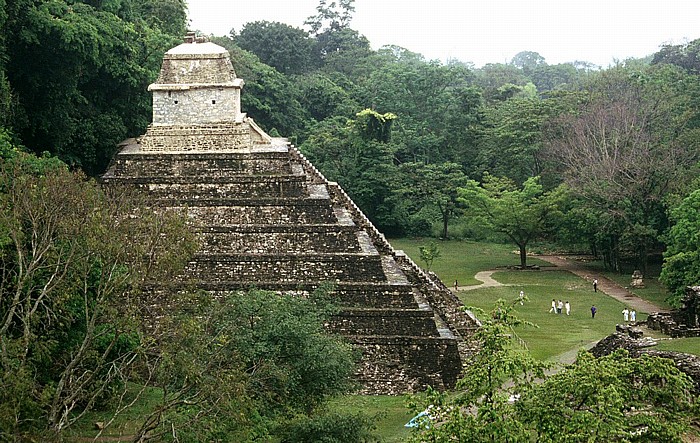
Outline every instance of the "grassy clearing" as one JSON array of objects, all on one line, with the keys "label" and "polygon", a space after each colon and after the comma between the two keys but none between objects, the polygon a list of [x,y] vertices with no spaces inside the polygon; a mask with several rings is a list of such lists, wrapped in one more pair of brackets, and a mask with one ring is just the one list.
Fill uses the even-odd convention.
[{"label": "grassy clearing", "polygon": [[405,397],[401,396],[385,396],[387,395],[373,396],[355,395],[342,397],[334,400],[329,403],[328,408],[339,412],[351,412],[349,413],[361,412],[378,416],[377,425],[377,434],[382,437],[384,443],[396,443],[404,441],[410,434],[410,429],[403,427],[415,414],[411,413],[405,405]]},{"label": "grassy clearing", "polygon": [[[474,306],[488,312],[499,298],[514,302],[516,311],[521,318],[536,324],[538,328],[522,327],[515,331],[526,344],[534,358],[544,360],[555,360],[562,354],[573,352],[603,338],[613,332],[617,323],[622,321],[623,304],[599,292],[595,293],[591,291],[588,282],[565,271],[500,271],[491,275],[495,280],[508,286],[498,287],[459,292],[459,296],[467,306]],[[572,315],[548,313],[552,299],[570,301]],[[524,291],[528,299],[522,306],[517,301],[520,289]],[[595,319],[591,318],[590,308],[594,304],[598,310]]]},{"label": "grassy clearing", "polygon": [[671,351],[682,352],[696,355],[700,355],[700,337],[693,337],[691,338],[685,338],[667,339],[659,341],[659,344],[654,349]]},{"label": "grassy clearing", "polygon": [[[460,286],[465,285],[476,285],[481,283],[473,277],[478,272],[508,266],[516,266],[520,264],[518,255],[514,250],[514,246],[510,245],[451,240],[446,241],[430,239],[391,239],[390,242],[394,248],[402,250],[424,269],[426,264],[420,260],[419,247],[429,245],[430,241],[435,241],[441,253],[441,257],[434,261],[431,270],[437,274],[447,286],[452,287],[454,280],[458,281]],[[532,257],[528,257],[528,264],[543,266],[552,266],[547,263]]]}]

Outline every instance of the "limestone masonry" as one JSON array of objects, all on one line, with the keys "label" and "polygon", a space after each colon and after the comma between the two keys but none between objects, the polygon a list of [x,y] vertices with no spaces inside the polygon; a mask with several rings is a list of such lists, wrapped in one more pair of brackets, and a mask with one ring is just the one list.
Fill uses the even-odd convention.
[{"label": "limestone masonry", "polygon": [[243,290],[253,287],[302,296],[327,281],[333,284],[344,310],[331,321],[329,329],[340,333],[361,349],[363,355],[357,376],[366,393],[399,393],[422,389],[429,385],[439,389],[453,386],[461,370],[461,355],[470,351],[470,338],[478,323],[436,278],[425,273],[400,251],[396,252],[338,185],[327,181],[287,139],[271,138],[240,110],[240,95],[244,82],[237,78],[226,50],[212,43],[191,39],[165,53],[160,76],[148,89],[153,92],[153,122],[142,137],[125,141],[102,179],[105,186],[130,185],[146,193],[155,208],[170,208],[186,212],[203,245],[186,269],[182,280],[194,281],[196,286],[216,294],[224,291]]}]

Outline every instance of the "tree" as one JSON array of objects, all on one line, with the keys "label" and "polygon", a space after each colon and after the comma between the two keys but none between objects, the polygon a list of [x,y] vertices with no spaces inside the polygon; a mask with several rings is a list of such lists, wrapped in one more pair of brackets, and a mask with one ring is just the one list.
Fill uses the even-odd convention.
[{"label": "tree", "polygon": [[672,299],[676,302],[684,295],[686,287],[700,284],[700,189],[693,192],[681,202],[682,203],[671,211],[671,218],[673,225],[665,237],[667,248],[664,254],[664,262],[660,278],[672,294]]},{"label": "tree", "polygon": [[545,66],[546,64],[545,58],[540,55],[539,53],[531,51],[521,51],[514,56],[511,60],[511,64],[523,70],[526,75],[531,75],[533,71],[537,68],[541,66]]},{"label": "tree", "polygon": [[549,377],[543,383],[530,385],[515,405],[518,415],[537,441],[557,441],[580,442],[598,441],[621,442],[683,442],[682,436],[687,430],[697,407],[697,399],[692,395],[692,381],[676,368],[672,360],[644,355],[638,358],[631,358],[625,350],[620,350],[598,359],[584,350],[579,353],[576,363]]},{"label": "tree", "polygon": [[698,157],[698,140],[695,129],[689,124],[696,112],[682,86],[688,76],[673,67],[664,66],[640,70],[633,68],[618,68],[601,74],[594,85],[589,99],[576,114],[563,115],[552,128],[548,141],[548,154],[562,165],[564,179],[574,193],[586,201],[590,211],[603,214],[600,232],[608,232],[610,261],[614,270],[621,271],[621,256],[631,256],[638,267],[645,271],[648,252],[658,244],[659,237],[667,225],[664,199],[666,195],[683,186],[682,176],[691,170]]},{"label": "tree", "polygon": [[431,164],[427,165],[420,163],[405,163],[400,166],[399,171],[402,186],[395,192],[404,199],[411,202],[410,207],[418,207],[431,206],[437,208],[440,215],[442,227],[442,238],[449,239],[448,227],[449,221],[464,211],[458,197],[458,189],[467,185],[468,180],[460,165],[453,163]]},{"label": "tree", "polygon": [[[323,326],[337,310],[326,288],[322,288],[305,298],[256,290],[226,294],[217,299],[206,293],[187,295],[178,299],[175,312],[165,314],[163,328],[169,333],[160,346],[158,363],[153,366],[152,385],[158,387],[162,393],[160,403],[145,417],[139,433],[145,440],[175,433],[184,441],[255,441],[287,432],[290,426],[304,426],[322,420],[321,407],[331,397],[349,391],[353,386],[351,378],[355,367],[356,354],[342,338],[327,333]],[[348,416],[341,419],[364,428],[371,427],[366,416]],[[332,426],[318,432],[332,434]]]},{"label": "tree", "polygon": [[484,128],[484,136],[481,140],[478,156],[478,166],[481,171],[488,171],[493,174],[508,177],[519,183],[524,182],[527,178],[542,175],[545,170],[547,157],[543,152],[543,143],[542,130],[544,124],[556,111],[555,103],[550,100],[543,100],[536,97],[516,97],[493,105],[485,111]]},{"label": "tree", "polygon": [[527,259],[527,247],[530,242],[553,230],[557,224],[557,220],[560,214],[559,208],[565,196],[566,190],[562,186],[550,191],[545,191],[539,181],[539,177],[528,178],[520,189],[510,179],[497,177],[485,174],[481,184],[473,180],[469,180],[466,187],[459,190],[461,200],[466,204],[472,215],[481,219],[484,224],[496,232],[502,233],[518,246],[519,250],[521,267],[525,268]]},{"label": "tree", "polygon": [[315,59],[315,41],[311,39],[306,31],[279,22],[257,21],[245,24],[239,35],[234,36],[234,40],[240,47],[257,55],[262,62],[273,67],[283,74],[298,74],[310,71],[317,65]]},{"label": "tree", "polygon": [[509,442],[528,441],[529,431],[519,420],[509,398],[526,390],[538,377],[543,378],[546,364],[534,360],[517,339],[516,327],[534,326],[519,319],[514,315],[513,306],[518,300],[509,303],[499,298],[490,314],[478,313],[481,323],[473,338],[480,348],[465,362],[462,378],[458,381],[455,395],[428,390],[425,399],[414,399],[413,404],[427,410],[430,417],[413,437],[411,441],[418,442],[428,441],[438,443],[457,441],[480,442]]},{"label": "tree", "polygon": [[[131,1],[79,2],[57,0],[37,2],[21,0],[9,4],[5,33],[14,36],[12,44],[6,47],[5,74],[12,92],[11,128],[24,144],[36,153],[48,150],[70,164],[81,167],[92,175],[103,171],[109,161],[117,143],[128,137],[143,133],[151,115],[151,103],[147,87],[157,75],[164,52],[182,37],[169,35],[159,26],[151,27],[147,18],[136,15],[142,8]],[[171,10],[167,19],[184,19],[184,3],[173,0],[167,4],[175,9],[180,8],[180,15]],[[168,29],[178,30],[184,28],[184,23],[169,23]],[[162,12],[153,1],[145,2]],[[0,74],[0,92],[3,81]]]},{"label": "tree", "polygon": [[333,0],[329,5],[326,0],[319,0],[319,4],[316,8],[317,14],[308,18],[305,22],[311,29],[311,33],[318,35],[322,29],[334,31],[348,27],[355,9],[354,4],[354,0]]},{"label": "tree", "polygon": [[411,441],[443,443],[458,441],[481,442],[590,442],[594,441],[627,442],[680,442],[697,414],[698,404],[691,379],[679,370],[671,360],[648,356],[632,358],[623,349],[598,359],[582,349],[575,363],[550,374],[545,373],[546,364],[533,360],[527,351],[522,349],[516,338],[515,327],[526,324],[513,315],[513,306],[518,300],[508,303],[498,300],[493,311],[487,316],[480,314],[482,325],[475,334],[479,349],[465,366],[464,377],[457,383],[457,393],[446,394],[430,391],[422,398],[413,401],[413,406],[427,407],[429,417],[412,437]]},{"label": "tree", "polygon": [[437,244],[432,240],[428,246],[420,246],[419,249],[420,254],[420,258],[426,265],[428,271],[429,271],[434,261],[442,256]]},{"label": "tree", "polygon": [[340,117],[329,118],[312,126],[308,139],[299,147],[328,179],[337,181],[369,218],[384,232],[398,232],[400,221],[394,207],[395,203],[391,190],[395,187],[394,182],[396,175],[390,143],[385,142],[390,136],[390,129],[395,117],[391,113],[381,114],[371,110],[365,110],[357,114],[355,119],[350,120]]},{"label": "tree", "polygon": [[94,183],[68,171],[66,165],[51,158],[38,159],[15,149],[3,153],[8,158],[0,163],[0,371],[3,389],[0,395],[0,437],[31,435],[57,436],[110,395],[127,386],[127,381],[137,373],[136,366],[144,349],[141,345],[147,332],[143,327],[141,312],[145,307],[140,297],[143,290],[154,281],[168,281],[183,267],[196,245],[181,216],[154,212],[127,192],[103,191]]}]

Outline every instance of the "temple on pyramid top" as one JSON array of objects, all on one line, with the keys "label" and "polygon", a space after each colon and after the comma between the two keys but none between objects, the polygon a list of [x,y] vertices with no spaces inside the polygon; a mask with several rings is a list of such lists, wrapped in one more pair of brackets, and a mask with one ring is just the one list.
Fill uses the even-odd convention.
[{"label": "temple on pyramid top", "polygon": [[200,239],[200,246],[176,281],[154,286],[152,293],[142,294],[153,302],[155,322],[159,305],[165,310],[176,292],[193,288],[207,292],[213,297],[232,291],[245,291],[252,287],[301,297],[330,284],[341,310],[328,321],[327,330],[341,334],[363,354],[355,373],[362,392],[392,394],[415,391],[431,386],[438,389],[454,387],[462,367],[463,357],[472,352],[471,338],[479,323],[439,280],[421,270],[411,259],[391,245],[338,184],[327,180],[304,155],[284,138],[271,138],[240,110],[243,80],[237,78],[226,49],[189,34],[184,43],[165,53],[159,78],[148,88],[153,94],[153,121],[143,136],[124,141],[102,179],[103,186],[127,186],[144,195],[154,211],[173,211],[187,215],[188,224]]},{"label": "temple on pyramid top", "polygon": [[[142,148],[146,151],[219,151],[245,148],[252,144],[268,144],[272,139],[241,111],[241,91],[245,81],[236,77],[228,51],[219,45],[197,38],[190,32],[183,43],[166,52],[158,79],[147,88],[153,94],[153,120],[142,140]],[[167,137],[174,130],[178,138]]]}]

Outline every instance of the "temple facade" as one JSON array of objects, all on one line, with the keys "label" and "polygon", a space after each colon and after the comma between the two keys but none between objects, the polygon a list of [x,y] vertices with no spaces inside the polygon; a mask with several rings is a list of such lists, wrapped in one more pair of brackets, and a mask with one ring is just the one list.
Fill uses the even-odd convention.
[{"label": "temple facade", "polygon": [[253,287],[300,296],[330,282],[343,308],[327,327],[341,334],[363,352],[357,375],[363,392],[395,394],[423,389],[429,385],[439,389],[453,387],[462,368],[462,355],[470,351],[470,337],[478,323],[449,290],[434,276],[428,275],[400,251],[396,251],[338,185],[327,180],[287,139],[270,137],[241,111],[240,96],[244,81],[237,78],[227,51],[223,47],[191,37],[166,53],[158,80],[148,88],[153,94],[153,121],[143,136],[123,142],[102,180],[106,186],[129,185],[146,194],[155,208],[168,208],[185,212],[201,240],[201,248],[187,266],[181,279],[213,294]]}]

